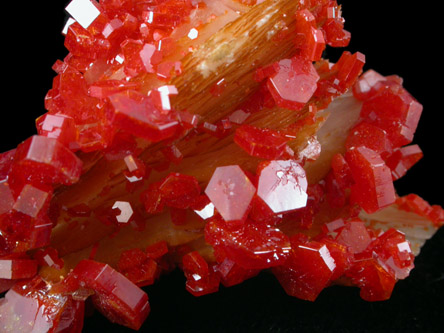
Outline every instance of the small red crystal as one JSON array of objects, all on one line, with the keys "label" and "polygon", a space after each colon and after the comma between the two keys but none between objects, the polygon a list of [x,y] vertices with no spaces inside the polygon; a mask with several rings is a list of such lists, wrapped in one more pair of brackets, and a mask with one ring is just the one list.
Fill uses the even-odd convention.
[{"label": "small red crystal", "polygon": [[359,220],[352,220],[346,222],[343,227],[339,229],[336,237],[336,241],[344,245],[353,253],[360,253],[367,249],[371,241],[370,236],[363,222]]},{"label": "small red crystal", "polygon": [[290,242],[287,236],[279,230],[266,225],[266,224],[251,221],[247,221],[240,228],[233,230],[223,221],[217,219],[213,219],[206,224],[205,231],[205,240],[209,243],[218,251],[245,269],[261,269],[273,267],[284,263],[288,257],[291,247]]},{"label": "small red crystal", "polygon": [[53,115],[48,113],[36,119],[36,125],[39,136],[40,135],[57,139],[59,141],[64,145],[69,147],[70,143],[75,141],[77,136],[74,119],[70,117],[63,115],[59,114]]},{"label": "small red crystal", "polygon": [[216,273],[212,266],[209,266],[205,260],[196,250],[185,255],[182,260],[184,273],[187,279],[186,285],[186,289],[195,296],[200,296],[218,291],[219,285],[219,277]]},{"label": "small red crystal", "polygon": [[385,161],[386,165],[390,168],[392,172],[392,177],[394,181],[404,176],[410,168],[418,162],[423,156],[422,152],[418,145],[411,145],[396,149]]},{"label": "small red crystal", "polygon": [[249,125],[242,125],[236,129],[234,140],[240,147],[246,151],[249,155],[265,159],[276,159],[282,156],[285,153],[286,143],[290,140],[282,134],[274,130],[263,128],[259,128]]}]

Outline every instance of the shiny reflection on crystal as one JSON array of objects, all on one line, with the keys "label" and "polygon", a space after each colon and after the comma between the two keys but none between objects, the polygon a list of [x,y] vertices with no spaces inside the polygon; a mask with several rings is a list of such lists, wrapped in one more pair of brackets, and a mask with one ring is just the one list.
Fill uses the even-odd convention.
[{"label": "shiny reflection on crystal", "polygon": [[73,18],[76,21],[84,28],[87,29],[92,22],[100,15],[100,12],[96,6],[89,0],[73,0],[64,8]]},{"label": "shiny reflection on crystal", "polygon": [[71,25],[76,22],[73,18],[69,17],[64,26],[62,30],[62,34],[66,36],[66,35],[68,32],[68,30],[70,26]]},{"label": "shiny reflection on crystal", "polygon": [[258,184],[258,196],[272,209],[274,213],[280,213],[294,210],[306,206],[308,196],[306,192],[308,185],[304,169],[296,162],[291,160],[274,160],[276,161],[266,162],[264,167],[260,169]]},{"label": "shiny reflection on crystal", "polygon": [[192,28],[189,32],[187,36],[188,36],[189,39],[193,40],[197,38],[198,36],[198,30],[194,28]]},{"label": "shiny reflection on crystal", "polygon": [[214,204],[210,202],[205,207],[200,210],[194,210],[195,213],[205,220],[212,217],[214,215],[214,211],[215,209]]},{"label": "shiny reflection on crystal", "polygon": [[239,221],[244,219],[245,217],[256,189],[242,170],[238,165],[218,167],[213,174],[211,179],[205,191],[206,194],[214,205],[225,221]]},{"label": "shiny reflection on crystal", "polygon": [[117,221],[120,223],[127,223],[131,218],[133,214],[133,210],[129,202],[123,201],[116,201],[112,207],[112,209],[116,209],[120,210],[120,214],[116,216]]}]

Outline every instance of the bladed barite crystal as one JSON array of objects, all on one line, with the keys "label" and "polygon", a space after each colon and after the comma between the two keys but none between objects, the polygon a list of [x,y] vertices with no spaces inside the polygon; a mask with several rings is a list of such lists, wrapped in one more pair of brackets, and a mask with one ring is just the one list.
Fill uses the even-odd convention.
[{"label": "bladed barite crystal", "polygon": [[0,290],[7,293],[0,303],[0,332],[81,332],[86,298],[90,298],[95,307],[111,321],[138,330],[151,310],[147,294],[140,288],[154,283],[163,274],[179,266],[186,277],[185,288],[197,297],[240,283],[269,268],[289,295],[313,302],[328,285],[338,283],[359,286],[362,298],[371,302],[389,298],[397,280],[406,278],[414,266],[414,251],[404,233],[393,228],[374,229],[364,217],[391,209],[421,217],[423,225],[435,230],[444,224],[444,210],[412,194],[398,198],[392,181],[399,179],[424,156],[417,144],[411,144],[423,107],[406,91],[399,76],[384,76],[370,69],[361,75],[365,60],[364,54],[345,51],[335,64],[321,58],[326,46],[347,47],[351,36],[345,29],[340,7],[335,0],[288,1],[200,1],[74,0],[65,8],[72,17],[64,28],[67,57],[54,63],[55,79],[45,98],[46,113],[36,120],[37,133],[0,157]]}]

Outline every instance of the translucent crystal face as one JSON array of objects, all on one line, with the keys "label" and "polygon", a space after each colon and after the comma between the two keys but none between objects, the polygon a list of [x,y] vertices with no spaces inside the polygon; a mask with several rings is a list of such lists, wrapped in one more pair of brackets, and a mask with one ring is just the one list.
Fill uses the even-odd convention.
[{"label": "translucent crystal face", "polygon": [[258,189],[257,194],[269,207],[275,213],[280,213],[292,211],[306,206],[307,200],[307,181],[304,169],[297,163],[291,160],[275,160],[270,162],[265,163],[259,167]]},{"label": "translucent crystal face", "polygon": [[205,190],[205,193],[210,199],[219,213],[221,214],[225,221],[231,222],[244,221],[250,207],[250,203],[256,190],[240,167],[236,165],[237,166],[230,166],[220,167],[215,170],[212,177]]}]

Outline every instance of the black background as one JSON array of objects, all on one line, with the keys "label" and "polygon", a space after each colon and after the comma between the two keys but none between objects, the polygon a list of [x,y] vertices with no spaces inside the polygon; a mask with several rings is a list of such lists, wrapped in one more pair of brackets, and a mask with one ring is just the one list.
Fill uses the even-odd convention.
[{"label": "black background", "polygon": [[[155,285],[146,289],[150,297],[152,311],[141,331],[145,332],[193,332],[198,331],[229,332],[380,332],[438,332],[444,328],[444,230],[440,230],[424,247],[409,278],[397,283],[390,301],[371,303],[361,301],[357,288],[332,287],[325,290],[314,303],[294,299],[285,294],[273,276],[265,273],[239,286],[221,289],[218,293],[196,298],[185,292],[183,274],[177,272],[165,277]],[[442,12],[437,2],[429,2],[424,6],[405,1],[364,1],[342,0],[343,14],[346,20],[346,29],[352,32],[352,41],[347,50],[364,52],[367,60],[366,69],[372,68],[384,75],[396,74],[404,78],[404,87],[424,105],[424,111],[414,140],[423,150],[425,157],[402,179],[395,184],[399,194],[417,193],[432,204],[444,204],[442,168],[443,137],[443,109],[442,58],[439,50],[442,31]],[[0,142],[2,152],[12,148],[35,132],[34,119],[45,112],[43,104],[45,94],[51,86],[54,73],[51,69],[52,63],[68,54],[63,45],[63,37],[60,32],[67,17],[63,9],[69,1],[52,0],[48,1],[7,2],[2,4],[3,18],[1,22],[1,63],[2,96]],[[96,313],[85,320],[84,332],[93,332],[97,330],[125,332],[129,330],[112,324]],[[332,61],[338,60],[340,51],[330,49],[324,56]]]}]

